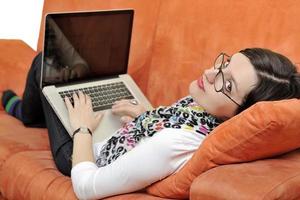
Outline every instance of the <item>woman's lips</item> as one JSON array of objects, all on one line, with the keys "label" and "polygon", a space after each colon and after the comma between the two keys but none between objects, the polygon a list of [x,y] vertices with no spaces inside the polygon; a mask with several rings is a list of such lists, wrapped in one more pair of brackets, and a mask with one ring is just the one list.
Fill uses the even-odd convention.
[{"label": "woman's lips", "polygon": [[197,81],[198,87],[204,91],[205,91],[204,86],[203,79],[202,75]]}]

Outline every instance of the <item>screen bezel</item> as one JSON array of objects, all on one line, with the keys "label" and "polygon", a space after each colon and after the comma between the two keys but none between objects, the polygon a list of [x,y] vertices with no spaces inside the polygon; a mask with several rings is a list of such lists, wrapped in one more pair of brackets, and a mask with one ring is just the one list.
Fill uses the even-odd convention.
[{"label": "screen bezel", "polygon": [[[129,58],[131,42],[133,25],[134,11],[133,9],[111,9],[109,10],[100,10],[80,11],[57,12],[47,13],[45,16],[43,29],[44,27],[43,44],[42,58],[41,69],[40,88],[42,89],[47,86],[52,85],[62,86],[79,83],[81,83],[84,81],[76,81],[76,80],[71,82],[54,84],[43,84],[44,64],[44,54],[46,31],[46,19],[54,15],[73,15],[94,14],[98,14],[100,15],[113,13],[114,14],[129,14],[130,16],[129,32],[128,37],[127,51],[126,53],[127,55],[123,73],[120,73],[122,74],[126,74],[128,69]],[[113,77],[111,76],[102,76],[97,78],[93,78],[94,80],[98,80],[105,79]],[[116,76],[120,75],[120,74],[116,74],[113,76]],[[92,80],[91,78],[89,81]]]}]

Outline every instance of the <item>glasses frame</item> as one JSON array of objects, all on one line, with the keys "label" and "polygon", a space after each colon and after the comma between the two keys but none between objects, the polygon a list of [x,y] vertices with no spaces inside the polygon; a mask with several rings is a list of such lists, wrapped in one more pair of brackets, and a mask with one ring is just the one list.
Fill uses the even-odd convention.
[{"label": "glasses frame", "polygon": [[[220,92],[224,94],[227,97],[239,107],[242,106],[238,103],[232,98],[227,94],[224,92],[225,88],[224,90],[225,81],[224,74],[222,70],[222,68],[225,68],[224,65],[225,67],[224,63],[225,59],[223,58],[227,57],[231,57],[225,53],[220,53],[215,60],[214,65],[214,69],[219,70],[216,75],[214,81],[214,88],[216,92]],[[220,76],[221,74],[222,82],[222,87],[218,90],[216,87],[216,81],[218,76]],[[222,60],[220,66],[217,67],[216,64],[217,66],[217,61],[220,57],[221,55]]]}]

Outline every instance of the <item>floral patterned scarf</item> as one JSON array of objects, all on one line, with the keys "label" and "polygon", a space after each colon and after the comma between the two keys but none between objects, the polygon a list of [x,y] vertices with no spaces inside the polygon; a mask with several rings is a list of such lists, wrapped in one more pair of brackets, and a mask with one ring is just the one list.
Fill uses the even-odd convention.
[{"label": "floral patterned scarf", "polygon": [[101,149],[97,150],[96,155],[96,163],[98,167],[102,167],[113,162],[120,156],[129,151],[137,145],[141,139],[151,137],[159,131],[165,128],[170,128],[181,129],[190,131],[207,136],[214,128],[221,123],[214,117],[203,110],[203,108],[197,105],[189,95],[188,97],[183,98],[169,107],[165,107],[161,106],[154,110],[145,112],[136,118],[131,122],[127,123],[121,128],[103,145]]}]

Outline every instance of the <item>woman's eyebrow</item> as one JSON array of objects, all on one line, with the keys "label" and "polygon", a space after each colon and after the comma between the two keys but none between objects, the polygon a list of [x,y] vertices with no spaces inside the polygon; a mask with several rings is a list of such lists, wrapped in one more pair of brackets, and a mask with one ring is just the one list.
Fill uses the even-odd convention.
[{"label": "woman's eyebrow", "polygon": [[232,79],[235,85],[236,90],[238,91],[238,85],[236,80],[234,76],[231,74]]},{"label": "woman's eyebrow", "polygon": [[240,90],[238,88],[238,86],[235,76],[234,77],[231,69],[230,70],[230,75],[232,80],[233,80],[236,90],[236,91]]},{"label": "woman's eyebrow", "polygon": [[[230,70],[229,69],[231,78],[232,79],[235,85],[236,91],[238,91],[238,86],[237,82],[235,78],[236,77],[232,75],[232,71]],[[227,58],[228,62],[228,66],[229,66],[232,60],[232,57],[234,56],[231,56]]]}]

